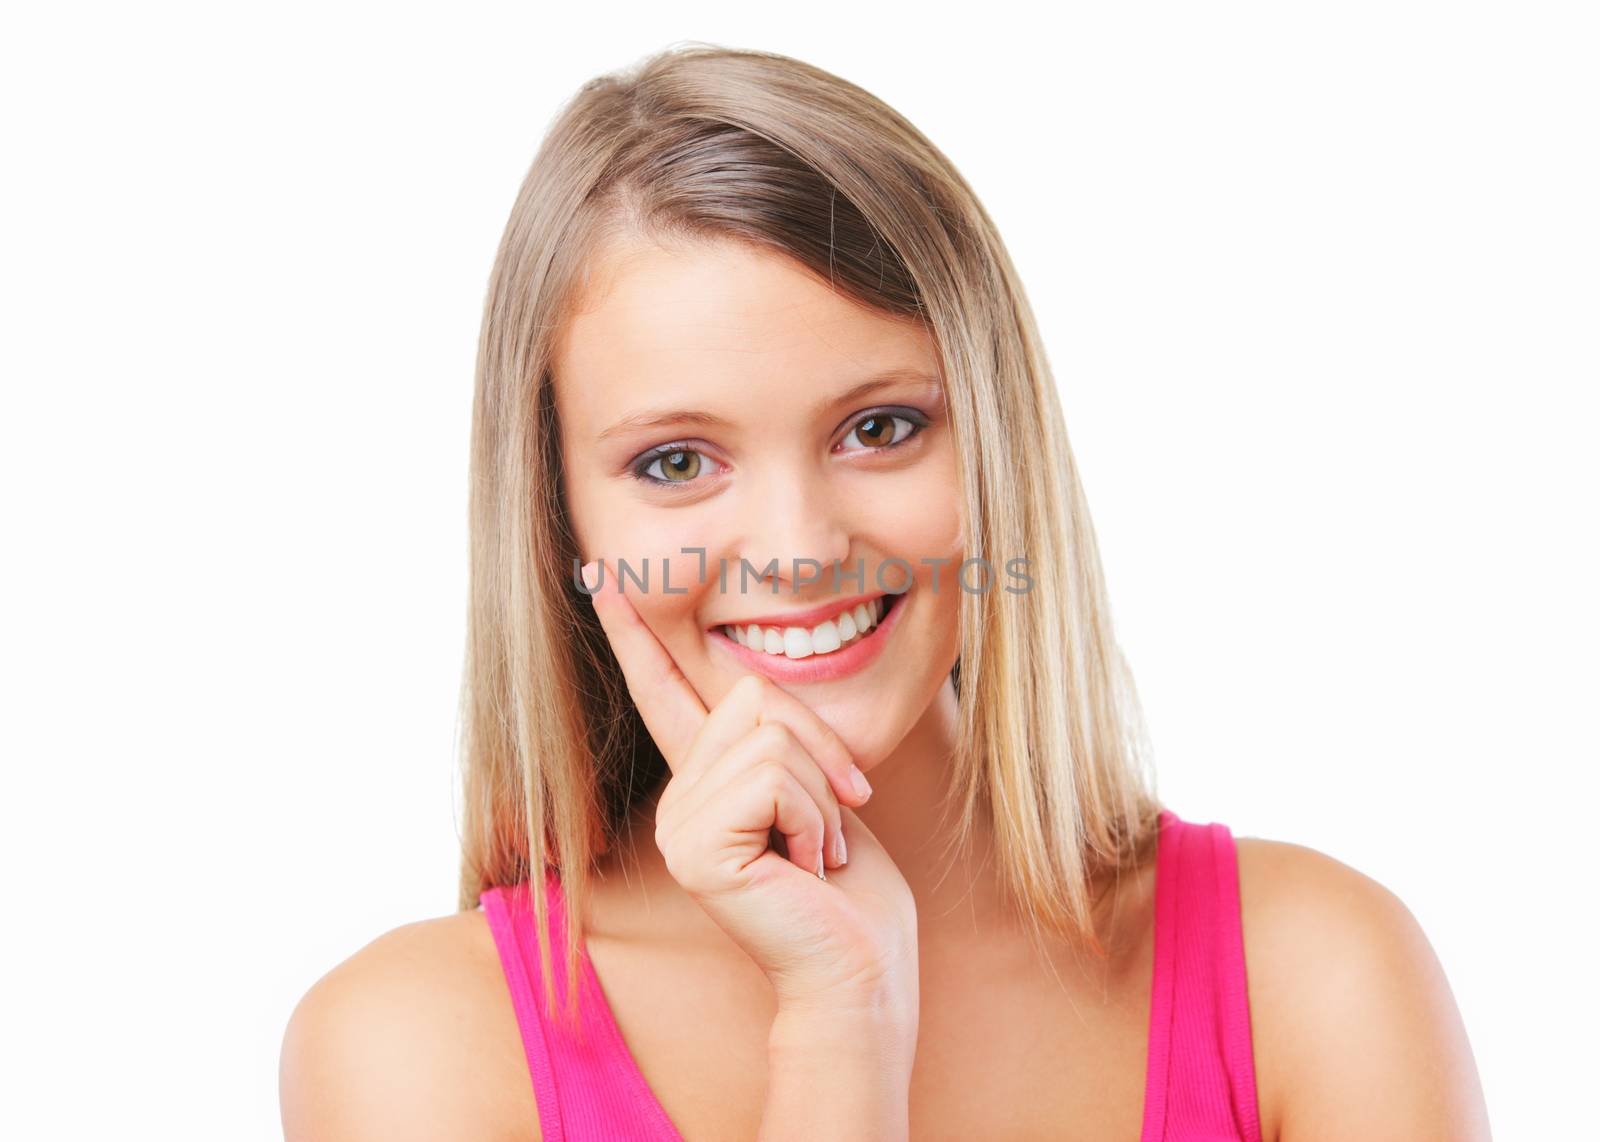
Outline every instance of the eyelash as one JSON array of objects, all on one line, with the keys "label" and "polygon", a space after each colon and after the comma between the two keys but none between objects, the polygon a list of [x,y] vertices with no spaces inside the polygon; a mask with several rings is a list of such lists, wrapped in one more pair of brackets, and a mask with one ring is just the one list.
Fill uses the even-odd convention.
[{"label": "eyelash", "polygon": [[[847,437],[866,421],[875,418],[908,421],[913,429],[902,438],[885,445],[850,449],[846,451],[887,452],[916,439],[929,424],[928,418],[913,409],[879,409],[865,412],[853,421]],[[689,452],[704,456],[701,452],[686,446],[688,442],[675,442],[652,449],[638,462],[631,466],[630,475],[644,484],[675,490],[684,489],[702,481],[698,478],[691,480],[668,480],[647,474],[646,469],[661,460],[678,453]]]}]

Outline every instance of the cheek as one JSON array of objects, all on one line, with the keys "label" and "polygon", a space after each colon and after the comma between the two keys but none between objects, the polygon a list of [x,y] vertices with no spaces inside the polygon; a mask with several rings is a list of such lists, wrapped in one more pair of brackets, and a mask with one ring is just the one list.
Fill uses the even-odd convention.
[{"label": "cheek", "polygon": [[[664,593],[658,564],[652,559],[648,592],[641,594],[630,577],[627,586],[640,616],[675,661],[681,665],[689,661],[701,636],[697,618],[704,594],[689,575],[684,576],[681,583],[678,562],[672,563],[671,584],[673,594]],[[677,593],[680,587],[686,588],[683,594]]]},{"label": "cheek", "polygon": [[947,557],[961,547],[962,525],[962,493],[959,467],[954,449],[953,433],[946,428],[936,435],[927,453],[909,468],[885,481],[880,494],[871,497],[880,515],[888,511],[894,515],[905,539],[900,546],[914,546],[929,557]]},{"label": "cheek", "polygon": [[[893,494],[871,499],[872,521],[869,532],[884,558],[902,559],[910,566],[918,588],[931,589],[936,570],[938,579],[937,591],[942,597],[953,583],[964,549],[961,500],[953,473],[935,467],[927,478],[907,483]],[[885,585],[897,586],[903,581],[904,569],[896,565],[884,571]]]},{"label": "cheek", "polygon": [[[953,461],[937,469],[937,477],[926,480],[920,490],[919,508],[902,514],[893,531],[895,549],[885,553],[907,559],[913,566],[923,621],[917,626],[929,669],[941,673],[953,664],[959,650],[959,616],[963,593],[960,566],[966,555],[962,503],[958,478]],[[984,577],[982,567],[969,568],[969,581],[974,589],[981,589]]]},{"label": "cheek", "polygon": [[696,523],[691,512],[641,511],[636,503],[622,503],[611,515],[607,538],[609,550],[639,566],[648,558],[652,576],[651,590],[659,590],[658,581],[664,567],[668,570],[673,591],[683,586],[693,589],[701,575],[702,557],[695,549],[705,549],[711,558],[710,538],[705,527]]},{"label": "cheek", "polygon": [[[625,583],[642,618],[673,657],[682,664],[692,660],[705,632],[700,628],[700,615],[716,609],[717,572],[715,539],[704,525],[691,520],[688,513],[642,512],[635,506],[622,505],[600,537],[601,549],[610,559],[625,560],[631,571]],[[641,592],[637,582],[642,579],[647,585]]]},{"label": "cheek", "polygon": [[[605,556],[608,561],[625,560],[636,577],[643,577],[646,565],[649,569],[649,589],[652,594],[660,590],[663,568],[668,569],[673,590],[683,587],[694,589],[700,578],[702,565],[715,558],[713,529],[692,514],[648,510],[624,492],[598,487],[593,481],[575,489],[569,483],[569,503],[575,536],[585,557]],[[714,580],[714,563],[708,565],[708,577]],[[704,558],[695,549],[707,551]]]}]

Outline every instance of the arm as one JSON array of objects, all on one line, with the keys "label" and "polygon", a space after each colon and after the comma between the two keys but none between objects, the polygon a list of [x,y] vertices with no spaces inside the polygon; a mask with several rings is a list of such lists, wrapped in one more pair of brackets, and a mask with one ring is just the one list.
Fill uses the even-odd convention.
[{"label": "arm", "polygon": [[1241,897],[1252,1010],[1267,1142],[1335,1142],[1400,1139],[1410,1142],[1487,1142],[1490,1136],[1484,1098],[1465,1028],[1439,961],[1416,919],[1401,901],[1381,884],[1328,856],[1302,846],[1250,838],[1240,843]]},{"label": "arm", "polygon": [[782,1142],[826,1138],[846,1142],[892,1142],[909,1138],[909,1089],[916,1042],[915,1026],[907,1032],[904,1021],[890,1018],[876,1011],[842,1007],[826,1013],[786,1013],[780,1009],[769,1035],[767,1087],[758,1142]]}]

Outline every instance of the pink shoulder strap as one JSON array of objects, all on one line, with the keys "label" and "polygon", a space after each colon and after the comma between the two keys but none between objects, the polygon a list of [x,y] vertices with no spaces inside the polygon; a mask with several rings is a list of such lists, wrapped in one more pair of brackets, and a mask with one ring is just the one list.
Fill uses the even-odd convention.
[{"label": "pink shoulder strap", "polygon": [[1185,823],[1169,809],[1160,814],[1155,896],[1154,960],[1148,1046],[1146,1100],[1141,1142],[1199,1139],[1261,1142],[1240,916],[1235,841],[1225,825]]},{"label": "pink shoulder strap", "polygon": [[535,1095],[543,1142],[595,1142],[641,1138],[650,1142],[682,1142],[679,1133],[645,1081],[621,1035],[584,946],[581,955],[578,1000],[579,1025],[575,1035],[565,1021],[566,981],[560,951],[567,927],[566,906],[558,877],[552,872],[546,875],[556,1008],[547,1010],[538,969],[538,947],[529,884],[491,887],[479,897],[496,944],[518,1022]]}]

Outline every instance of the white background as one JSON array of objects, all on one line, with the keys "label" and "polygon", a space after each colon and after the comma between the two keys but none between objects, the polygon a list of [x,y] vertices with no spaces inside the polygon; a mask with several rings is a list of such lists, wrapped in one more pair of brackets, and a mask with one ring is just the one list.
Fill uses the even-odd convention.
[{"label": "white background", "polygon": [[0,43],[4,120],[1,669],[7,1074],[0,1129],[8,1137],[276,1138],[280,1035],[294,1003],[319,975],[390,927],[453,910],[456,876],[455,704],[464,632],[466,455],[475,336],[493,251],[522,175],[557,107],[586,79],[682,39],[784,51],[860,83],[903,111],[953,159],[998,221],[1041,320],[1102,543],[1118,629],[1147,703],[1164,799],[1187,818],[1319,848],[1393,888],[1421,921],[1450,977],[1475,1049],[1498,1138],[1556,1137],[1591,1113],[1596,692],[1596,383],[1600,380],[1596,26],[1589,5],[1380,2],[1068,6],[1051,16],[1005,4],[938,11],[841,5],[360,5],[39,5],[11,16]]}]

